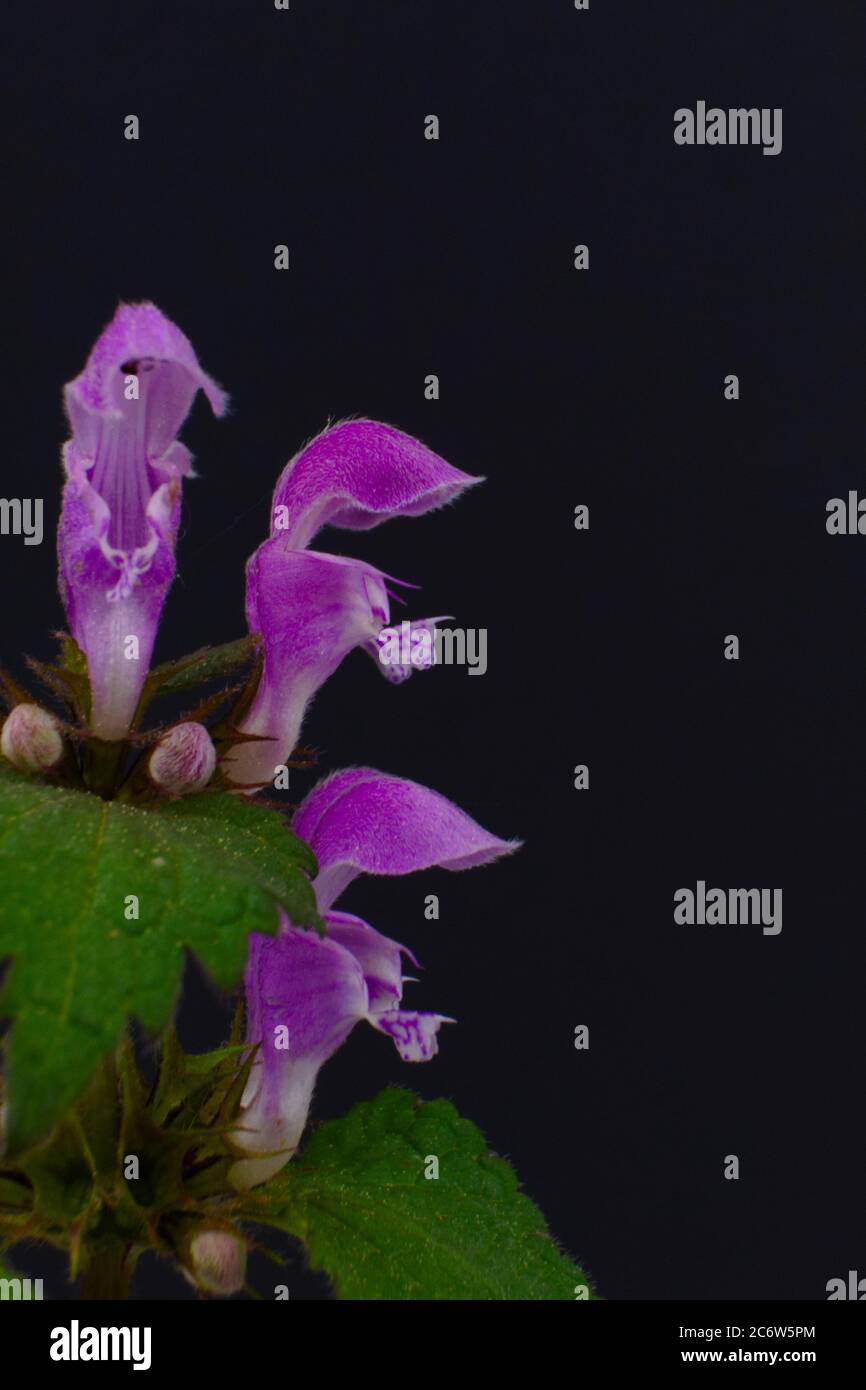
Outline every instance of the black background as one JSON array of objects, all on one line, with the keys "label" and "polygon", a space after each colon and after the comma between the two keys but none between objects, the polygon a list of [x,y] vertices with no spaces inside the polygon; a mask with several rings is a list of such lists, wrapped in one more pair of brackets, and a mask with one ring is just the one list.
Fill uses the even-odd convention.
[{"label": "black background", "polygon": [[[201,478],[187,487],[178,572],[158,641],[159,660],[243,631],[243,561],[267,533],[269,493],[284,461],[329,420],[357,413],[395,423],[486,482],[449,511],[364,534],[325,532],[317,547],[357,555],[422,586],[410,614],[447,613],[490,634],[487,675],[445,667],[393,689],[356,653],[321,692],[304,727],[323,770],[363,762],[436,786],[496,833],[526,840],[520,855],[483,872],[354,885],[343,904],[416,949],[426,969],[410,1000],[458,1017],[433,1065],[407,1069],[383,1038],[362,1027],[322,1072],[313,1115],[327,1118],[392,1081],[451,1098],[512,1161],[556,1233],[609,1298],[825,1298],[826,1280],[866,1266],[862,1197],[864,539],[827,536],[825,502],[865,483],[861,456],[862,38],[859,4],[593,0],[584,14],[566,0],[402,0],[398,5],[326,1],[151,3],[19,6],[1,64],[12,99],[3,127],[3,494],[46,498],[46,543],[0,540],[1,660],[20,672],[19,652],[50,653],[49,630],[62,625],[52,551],[64,427],[59,397],[119,300],[152,299],[189,334],[204,366],[232,393],[232,417],[218,424],[199,401],[184,431]],[[676,147],[672,113],[701,99],[710,105],[784,108],[783,149]],[[675,926],[672,893],[701,878],[713,885],[783,887],[784,928]],[[205,1047],[224,1034],[226,1007],[191,973],[182,1020],[186,1040]],[[147,1292],[185,1296],[175,1276],[150,1268]],[[323,1284],[294,1267],[291,1297],[322,1297]],[[423,920],[426,893],[441,894],[441,922]],[[575,243],[590,245],[590,272],[572,269]],[[591,790],[574,791],[572,767],[589,763]],[[722,659],[725,634],[741,637],[740,662]],[[591,506],[589,533],[572,529],[576,504]],[[274,271],[275,244],[289,244],[291,270]],[[728,372],[740,375],[741,400],[722,399]],[[572,1047],[576,1024],[590,1025],[590,1051]],[[422,138],[428,113],[442,121],[438,144]],[[141,140],[123,139],[126,114],[140,116]],[[723,1180],[728,1153],[740,1155],[741,1180]],[[441,400],[423,399],[429,372],[441,376]]]}]

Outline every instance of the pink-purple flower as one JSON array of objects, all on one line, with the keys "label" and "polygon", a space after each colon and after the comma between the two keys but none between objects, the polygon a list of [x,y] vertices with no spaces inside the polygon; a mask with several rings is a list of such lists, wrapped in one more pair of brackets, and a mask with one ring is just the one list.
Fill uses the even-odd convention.
[{"label": "pink-purple flower", "polygon": [[301,804],[293,823],[294,831],[312,847],[320,869],[314,887],[327,934],[323,937],[294,927],[284,917],[277,937],[252,934],[245,980],[249,1042],[260,1045],[243,1100],[242,1128],[233,1135],[236,1146],[245,1156],[233,1167],[233,1182],[243,1189],[265,1180],[284,1165],[301,1140],[319,1068],[343,1043],[362,1019],[392,1038],[404,1062],[428,1061],[436,1052],[442,1014],[403,1009],[403,953],[418,967],[410,951],[357,917],[333,909],[334,902],[360,873],[393,877],[437,866],[458,871],[490,862],[518,846],[490,834],[446,798],[415,783],[363,767],[335,773],[316,786]]},{"label": "pink-purple flower", "polygon": [[[490,834],[444,797],[415,783],[363,767],[333,774],[313,788],[296,813],[292,829],[313,848],[319,868],[315,891],[326,934],[299,929],[282,913],[277,936],[251,934],[245,980],[249,1042],[257,1046],[233,1139],[239,1155],[231,1179],[241,1189],[261,1182],[284,1165],[301,1139],[319,1069],[363,1019],[391,1038],[404,1062],[427,1061],[436,1053],[443,1014],[403,1008],[403,956],[418,966],[408,949],[333,904],[359,873],[392,877],[438,866],[456,871],[487,863],[517,847]],[[182,480],[190,474],[190,454],[175,438],[200,388],[218,416],[226,409],[226,396],[202,370],[187,338],[152,305],[123,305],[98,340],[81,375],[65,389],[72,436],[63,451],[67,477],[59,529],[60,586],[73,636],[86,655],[92,692],[91,730],[103,740],[123,740],[138,705],[166,592],[173,577]],[[323,525],[365,531],[393,517],[419,515],[449,503],[479,480],[458,470],[418,441],[389,426],[361,418],[330,427],[302,449],[284,470],[274,491],[270,535],[247,562],[246,613],[250,632],[261,638],[262,666],[251,704],[242,696],[239,732],[249,738],[232,741],[220,767],[238,790],[256,791],[291,757],[309,700],[356,646],[379,658],[394,580],[364,561],[307,549]],[[149,757],[150,786],[171,797],[211,785],[217,755],[206,726],[187,719],[159,736]],[[418,662],[401,660],[394,666],[376,662],[392,680],[402,680]],[[409,634],[430,637],[436,618],[410,623]]]},{"label": "pink-purple flower", "polygon": [[[243,732],[258,737],[235,748],[228,770],[237,783],[252,787],[272,781],[276,767],[286,762],[296,744],[305,710],[314,693],[356,646],[379,658],[379,634],[390,622],[388,576],[366,562],[305,549],[320,528],[327,524],[351,530],[367,530],[395,516],[415,516],[447,504],[480,480],[461,472],[413,438],[389,426],[369,420],[349,420],[324,431],[289,462],[278,481],[273,498],[271,536],[256,551],[247,565],[246,611],[249,629],[263,637],[264,666],[257,696],[242,725]],[[380,665],[381,670],[396,680],[409,672]]]},{"label": "pink-purple flower", "polygon": [[175,438],[199,389],[204,391],[216,415],[225,413],[226,395],[200,367],[187,337],[152,304],[121,305],[95,344],[82,373],[65,388],[65,403],[72,435],[63,452],[67,478],[58,533],[60,588],[72,634],[87,657],[91,686],[93,731],[105,739],[122,738],[129,726],[149,664],[162,606],[175,569],[174,547],[179,518],[182,480],[191,473],[191,455]]}]

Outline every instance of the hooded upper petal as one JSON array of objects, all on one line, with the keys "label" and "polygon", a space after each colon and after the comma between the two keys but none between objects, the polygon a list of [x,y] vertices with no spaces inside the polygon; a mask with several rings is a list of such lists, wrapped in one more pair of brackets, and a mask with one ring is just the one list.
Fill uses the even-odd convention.
[{"label": "hooded upper petal", "polygon": [[[93,697],[93,729],[104,738],[120,737],[129,725],[148,666],[162,604],[174,573],[174,546],[179,519],[182,478],[190,472],[190,455],[175,438],[198,389],[203,389],[217,415],[226,409],[225,393],[201,370],[187,337],[152,304],[122,305],[97,341],[81,374],[65,388],[65,402],[72,435],[64,450],[66,482],[58,534],[61,593],[72,633],[88,657]],[[129,637],[137,638],[137,656],[130,657]]]},{"label": "hooded upper petal", "polygon": [[293,548],[304,549],[325,524],[353,530],[366,530],[396,515],[417,516],[454,500],[464,489],[481,481],[453,467],[416,439],[388,425],[365,419],[346,421],[322,432],[287,464],[278,481],[273,497],[272,534],[282,534]]},{"label": "hooded upper petal", "polygon": [[170,446],[186,416],[198,388],[204,391],[217,417],[223,415],[228,404],[225,393],[201,368],[188,337],[153,304],[121,304],[93,347],[82,373],[65,387],[65,403],[76,442],[83,453],[94,460],[103,443],[106,424],[128,417],[130,403],[123,392],[126,375],[139,375],[140,400],[145,400],[146,409],[140,426],[149,458],[157,461]]},{"label": "hooded upper petal", "polygon": [[247,568],[247,618],[250,630],[263,636],[263,669],[256,697],[241,725],[243,732],[269,740],[238,745],[226,761],[226,770],[236,783],[262,784],[273,779],[275,766],[286,762],[296,744],[306,706],[318,687],[327,679],[352,649],[369,645],[389,619],[389,604],[383,573],[357,560],[291,549],[284,538],[275,538],[264,543],[251,558]]},{"label": "hooded upper petal", "polygon": [[239,1151],[253,1156],[239,1161],[232,1170],[232,1181],[242,1189],[263,1181],[280,1169],[298,1146],[305,1125],[318,1069],[346,1039],[356,1023],[365,1019],[393,1038],[403,1060],[426,1060],[436,1053],[436,1034],[443,1019],[435,1014],[416,1014],[398,1009],[402,992],[400,957],[402,948],[359,919],[333,913],[326,918],[328,934],[324,937],[286,925],[275,938],[251,933],[245,982],[248,1014],[247,1036],[251,1044],[261,1044],[242,1101],[241,1126],[232,1136]]},{"label": "hooded upper petal", "polygon": [[357,874],[400,875],[435,866],[457,871],[486,863],[518,848],[519,841],[505,841],[489,833],[445,797],[414,782],[365,768],[354,768],[335,773],[318,784],[305,799],[294,816],[293,830],[312,847],[320,869],[315,885],[320,910],[327,909]]}]

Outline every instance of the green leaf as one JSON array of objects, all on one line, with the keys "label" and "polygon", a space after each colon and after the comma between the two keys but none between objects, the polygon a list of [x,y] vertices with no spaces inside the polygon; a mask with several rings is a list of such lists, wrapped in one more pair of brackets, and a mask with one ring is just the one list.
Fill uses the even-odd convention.
[{"label": "green leaf", "polygon": [[202,1123],[205,1117],[202,1113],[204,1107],[208,1118],[217,1113],[231,1090],[236,1077],[244,1070],[243,1061],[253,1051],[248,1044],[227,1045],[204,1054],[190,1054],[183,1051],[173,1028],[168,1028],[162,1035],[158,1079],[148,1103],[154,1120],[161,1125],[169,1121],[176,1127],[185,1127],[192,1123]]},{"label": "green leaf", "polygon": [[[590,1281],[553,1243],[539,1209],[521,1192],[511,1165],[490,1153],[480,1131],[443,1099],[424,1104],[408,1091],[394,1089],[356,1106],[344,1118],[325,1123],[316,1131],[299,1159],[292,1161],[274,1181],[250,1195],[262,1203],[254,1219],[287,1232],[304,1242],[311,1264],[329,1274],[339,1298],[358,1300],[570,1300],[585,1296]],[[425,1176],[434,1157],[438,1162],[438,1178]]]},{"label": "green leaf", "polygon": [[41,662],[31,657],[26,657],[27,664],[42,683],[56,696],[68,705],[76,717],[82,720],[89,718],[91,697],[88,678],[83,675]]},{"label": "green leaf", "polygon": [[88,676],[88,665],[86,655],[71,636],[63,632],[55,633],[59,646],[59,665],[68,672]]},{"label": "green leaf", "polygon": [[154,668],[146,679],[150,691],[168,692],[191,689],[212,679],[221,678],[237,672],[253,660],[260,645],[260,639],[256,636],[247,636],[216,647],[205,647],[177,661]]},{"label": "green leaf", "polygon": [[[148,810],[30,781],[5,768],[0,773],[0,957],[13,956],[12,970],[0,997],[0,1016],[15,1019],[6,1050],[8,1150],[15,1153],[39,1140],[83,1089],[103,1053],[115,1045],[129,1014],[153,1031],[167,1023],[178,989],[186,947],[193,950],[220,987],[236,986],[245,962],[247,932],[274,932],[280,903],[296,925],[319,926],[309,874],[316,872],[311,851],[289,831],[280,813],[234,795],[200,795]],[[127,920],[132,897],[138,898],[138,919]]]}]

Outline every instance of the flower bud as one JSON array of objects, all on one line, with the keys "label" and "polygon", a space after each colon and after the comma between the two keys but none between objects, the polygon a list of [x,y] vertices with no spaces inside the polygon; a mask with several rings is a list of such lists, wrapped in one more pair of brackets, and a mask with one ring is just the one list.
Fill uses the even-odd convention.
[{"label": "flower bud", "polygon": [[223,1296],[229,1296],[240,1291],[244,1285],[246,1265],[246,1245],[242,1239],[225,1231],[212,1229],[202,1231],[191,1239],[189,1246],[190,1275],[199,1288],[206,1292]]},{"label": "flower bud", "polygon": [[4,722],[0,739],[0,747],[4,756],[19,770],[25,772],[45,772],[55,767],[63,757],[63,742],[59,723],[51,713],[34,704],[24,703],[14,707]]},{"label": "flower bud", "polygon": [[152,780],[160,789],[173,795],[198,792],[207,785],[215,769],[216,753],[207,730],[203,725],[193,722],[184,722],[175,726],[160,738],[150,756],[149,773]]}]

